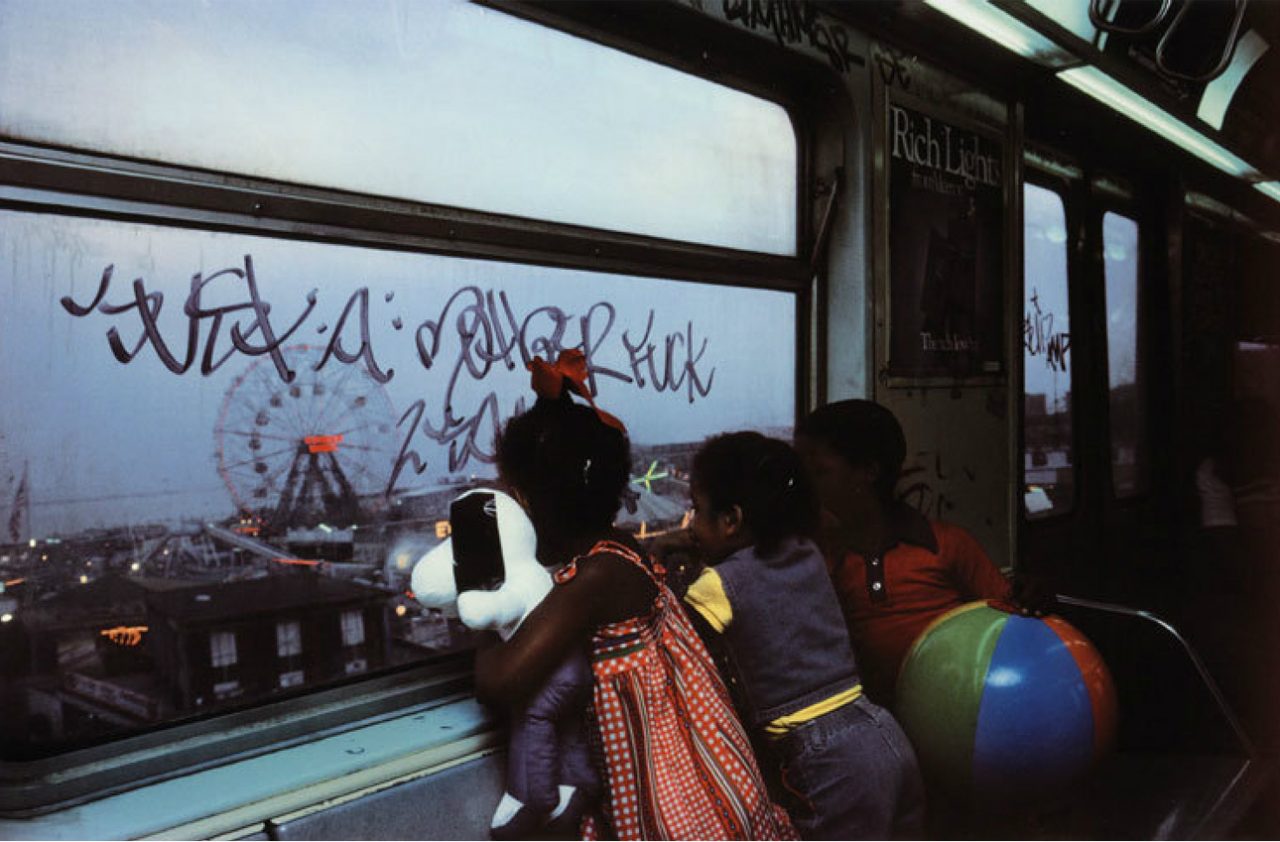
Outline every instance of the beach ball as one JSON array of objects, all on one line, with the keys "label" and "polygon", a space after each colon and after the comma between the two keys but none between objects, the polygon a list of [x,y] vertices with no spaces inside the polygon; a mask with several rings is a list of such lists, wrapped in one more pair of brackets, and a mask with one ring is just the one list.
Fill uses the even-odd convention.
[{"label": "beach ball", "polygon": [[1082,777],[1113,742],[1116,722],[1116,695],[1111,675],[1097,650],[1079,630],[1057,616],[1028,617],[989,600],[963,605],[938,618],[921,633],[907,655],[899,675],[895,713],[914,746],[930,789],[939,786],[963,802],[1028,806],[1051,798]]}]

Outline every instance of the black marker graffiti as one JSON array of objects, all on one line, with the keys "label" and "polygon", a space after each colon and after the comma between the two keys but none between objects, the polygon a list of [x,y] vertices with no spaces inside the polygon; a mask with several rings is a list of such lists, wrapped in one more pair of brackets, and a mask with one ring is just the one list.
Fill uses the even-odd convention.
[{"label": "black marker graffiti", "polygon": [[[359,288],[351,297],[344,308],[322,356],[313,369],[317,371],[323,368],[332,355],[346,365],[363,359],[367,372],[379,383],[386,383],[394,376],[394,370],[382,371],[375,359],[370,339],[368,297],[368,288]],[[358,319],[361,344],[358,351],[351,353],[343,348],[341,339],[353,306],[359,303]]]},{"label": "black marker graffiti", "polygon": [[[496,365],[508,371],[524,370],[535,356],[554,361],[563,349],[581,349],[587,362],[587,385],[594,396],[603,378],[660,392],[685,390],[690,404],[711,394],[716,370],[704,364],[708,341],[697,344],[692,319],[674,333],[655,333],[655,312],[647,311],[643,335],[634,340],[629,332],[617,330],[618,313],[612,303],[598,300],[578,316],[553,305],[539,306],[520,316],[504,292],[468,286],[453,292],[435,317],[424,320],[412,331],[417,358],[424,370],[440,370],[446,381],[436,400],[424,397],[413,402],[397,423],[402,442],[386,489],[389,494],[406,467],[416,475],[426,471],[426,460],[413,448],[418,434],[447,449],[450,473],[459,470],[473,459],[490,464],[494,458],[490,446],[503,414],[496,390],[484,391],[471,408],[456,405],[461,384],[483,382]],[[296,378],[286,361],[283,346],[306,321],[317,305],[317,290],[308,292],[304,309],[283,333],[277,333],[270,320],[271,305],[261,297],[251,255],[245,255],[244,266],[193,277],[183,310],[187,320],[186,346],[179,358],[157,326],[165,298],[160,291],[148,291],[142,278],[134,279],[131,299],[118,304],[106,301],[115,266],[106,266],[93,300],[83,306],[69,296],[60,299],[64,310],[80,319],[96,312],[113,317],[136,310],[143,330],[134,344],[127,343],[115,324],[106,331],[110,351],[121,364],[131,364],[149,343],[167,370],[180,376],[190,371],[200,350],[202,324],[208,323],[199,372],[208,377],[238,352],[253,357],[270,354],[280,379],[289,384]],[[374,381],[383,385],[393,378],[396,370],[381,366],[375,353],[371,326],[369,289],[363,286],[351,294],[335,324],[319,323],[316,332],[328,335],[327,345],[311,369],[318,372],[334,359],[345,365],[360,364]],[[223,284],[242,283],[245,300],[226,306],[208,307],[201,302],[206,289],[221,279]],[[621,341],[632,374],[605,366],[596,356],[611,342]],[[225,317],[232,317],[229,347],[219,348],[219,336]],[[399,314],[389,321],[397,333],[406,326]],[[514,401],[514,412],[524,411],[524,397]],[[388,291],[383,300],[389,304],[395,294]]]},{"label": "black marker graffiti", "polygon": [[1031,299],[1032,311],[1024,316],[1023,326],[1024,348],[1029,356],[1045,355],[1046,364],[1050,369],[1063,372],[1067,371],[1070,336],[1069,332],[1053,332],[1054,315],[1050,313],[1043,313],[1040,306],[1037,290],[1033,289]]},{"label": "black marker graffiti", "polygon": [[779,45],[793,45],[804,43],[824,54],[833,68],[841,73],[846,73],[852,65],[864,65],[864,59],[850,51],[848,32],[840,25],[820,18],[817,6],[808,0],[723,0],[723,10],[728,21],[739,20],[751,30],[770,29]]},{"label": "black marker graffiti", "polygon": [[[943,490],[939,489],[936,484],[950,481],[955,478],[954,472],[946,472],[941,452],[917,451],[915,463],[903,469],[900,476],[900,483],[906,483],[897,496],[899,500],[910,505],[922,514],[935,520],[945,518],[947,513],[955,509],[956,501]],[[969,483],[977,482],[977,471],[966,465],[961,465],[961,472]],[[933,456],[931,468],[926,465],[929,455]]]},{"label": "black marker graffiti", "polygon": [[[452,294],[436,317],[422,322],[415,331],[416,351],[424,369],[443,369],[448,375],[434,412],[427,412],[431,404],[421,399],[401,418],[401,424],[413,413],[413,423],[405,429],[400,454],[386,491],[390,494],[403,467],[410,466],[420,474],[425,462],[413,448],[413,437],[419,432],[437,445],[447,445],[449,472],[458,471],[471,460],[492,464],[495,454],[488,448],[504,414],[496,390],[486,391],[470,412],[460,412],[455,402],[460,383],[483,381],[496,364],[511,370],[525,367],[536,355],[554,361],[563,349],[581,349],[587,362],[587,385],[593,394],[598,394],[598,379],[605,378],[660,392],[688,387],[688,402],[710,395],[716,369],[699,369],[708,344],[704,339],[696,355],[688,352],[694,343],[694,326],[690,320],[683,331],[667,334],[650,343],[655,313],[648,311],[644,337],[635,343],[625,331],[621,336],[634,377],[603,365],[595,357],[614,332],[617,317],[614,305],[603,301],[592,304],[580,317],[550,305],[535,308],[519,319],[505,292],[468,286]],[[524,397],[515,400],[512,410],[516,415],[524,410]],[[642,375],[645,368],[650,375],[647,382]]]},{"label": "black marker graffiti", "polygon": [[[628,333],[624,332],[622,340],[630,356],[630,365],[637,385],[642,388],[646,385],[641,367],[647,367],[649,381],[658,392],[678,390],[687,383],[688,403],[694,403],[695,396],[706,397],[712,388],[715,370],[711,371],[704,386],[696,367],[705,353],[707,342],[705,338],[696,355],[691,352],[694,343],[692,322],[687,322],[685,333],[667,334],[663,341],[662,372],[659,376],[656,356],[657,346],[649,341],[653,325],[654,314],[651,309],[645,328],[644,336],[637,342],[632,342]],[[678,365],[678,374],[672,371],[679,357],[683,358]]]},{"label": "black marker graffiti", "polygon": [[904,90],[909,90],[911,85],[911,78],[906,66],[906,62],[902,54],[891,48],[881,47],[876,50],[875,59],[881,75],[882,83],[886,86],[891,87],[896,83]]},{"label": "black marker graffiti", "polygon": [[[103,271],[97,293],[88,305],[79,305],[68,295],[59,300],[66,311],[75,317],[85,317],[95,310],[105,315],[117,315],[137,310],[143,332],[131,349],[122,339],[118,327],[112,326],[107,333],[108,344],[115,358],[124,365],[132,362],[147,344],[151,344],[163,365],[174,374],[185,374],[193,364],[199,347],[202,321],[211,320],[200,367],[201,374],[206,376],[214,372],[237,351],[251,357],[269,354],[280,377],[288,384],[296,375],[286,364],[281,348],[308,317],[316,305],[316,289],[306,295],[307,304],[302,313],[284,333],[277,336],[270,320],[271,305],[263,300],[259,292],[251,255],[245,255],[244,269],[228,268],[203,278],[199,272],[193,276],[183,310],[188,322],[185,354],[181,361],[177,358],[159,330],[158,323],[165,296],[159,291],[148,292],[142,278],[133,279],[133,300],[119,304],[110,304],[104,300],[114,274],[114,265],[107,266]],[[200,300],[207,286],[220,278],[232,278],[244,281],[247,301],[222,307],[204,308]],[[231,349],[216,358],[218,337],[224,316],[248,310],[252,315],[247,330],[238,319],[230,328]],[[261,344],[250,341],[255,334],[262,335]]]}]

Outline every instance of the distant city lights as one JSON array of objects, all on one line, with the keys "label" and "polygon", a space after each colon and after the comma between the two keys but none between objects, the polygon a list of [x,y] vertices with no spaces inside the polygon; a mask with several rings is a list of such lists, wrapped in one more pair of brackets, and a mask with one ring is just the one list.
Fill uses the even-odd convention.
[{"label": "distant city lights", "polygon": [[135,572],[140,570],[140,563],[136,562],[133,562],[130,569]]},{"label": "distant city lights", "polygon": [[37,545],[37,540],[33,538],[29,540],[28,545],[31,548],[35,548]]},{"label": "distant city lights", "polygon": [[87,584],[89,580],[88,576],[82,574],[79,578],[80,584]]},{"label": "distant city lights", "polygon": [[143,625],[137,626],[122,626],[100,630],[100,635],[119,645],[132,647],[138,645],[142,639],[142,635],[148,631],[148,626]]},{"label": "distant city lights", "polygon": [[13,613],[5,613],[0,616],[0,623],[7,623],[13,620]]}]

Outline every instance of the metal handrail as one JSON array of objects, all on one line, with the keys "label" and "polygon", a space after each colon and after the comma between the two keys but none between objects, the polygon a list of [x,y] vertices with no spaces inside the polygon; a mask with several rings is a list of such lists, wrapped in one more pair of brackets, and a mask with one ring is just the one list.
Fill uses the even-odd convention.
[{"label": "metal handrail", "polygon": [[1182,647],[1217,704],[1247,755],[1252,759],[1257,757],[1255,748],[1230,706],[1205,666],[1188,642],[1171,624],[1158,616],[1147,611],[1114,604],[1056,594],[1055,598],[1061,603],[1108,613],[1133,617],[1150,621],[1168,632]]}]

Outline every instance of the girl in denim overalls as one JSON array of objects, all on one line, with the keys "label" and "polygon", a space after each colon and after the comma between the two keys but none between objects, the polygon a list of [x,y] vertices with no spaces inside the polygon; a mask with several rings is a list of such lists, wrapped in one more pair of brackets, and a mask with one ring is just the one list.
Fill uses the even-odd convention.
[{"label": "girl in denim overalls", "polygon": [[923,787],[913,749],[893,716],[864,697],[842,614],[820,551],[810,538],[817,524],[818,504],[799,458],[787,444],[749,431],[712,438],[693,459],[691,539],[709,565],[688,588],[684,601],[719,642],[731,666],[729,679],[741,706],[745,723],[754,730],[793,799],[792,821],[806,839],[919,837],[923,831]]}]

